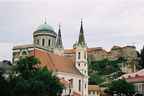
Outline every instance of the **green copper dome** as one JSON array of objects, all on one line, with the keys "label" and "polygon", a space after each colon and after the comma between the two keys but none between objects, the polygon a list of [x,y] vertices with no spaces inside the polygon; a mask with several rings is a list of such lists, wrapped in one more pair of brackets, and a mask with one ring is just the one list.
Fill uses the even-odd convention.
[{"label": "green copper dome", "polygon": [[54,33],[54,31],[53,27],[52,27],[46,23],[45,23],[41,25],[37,28],[37,31],[53,31]]}]

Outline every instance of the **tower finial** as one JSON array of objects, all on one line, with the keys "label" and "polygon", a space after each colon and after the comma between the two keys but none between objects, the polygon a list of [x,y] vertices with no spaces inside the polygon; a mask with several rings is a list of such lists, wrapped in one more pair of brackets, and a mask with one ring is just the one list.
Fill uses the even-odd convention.
[{"label": "tower finial", "polygon": [[59,26],[58,24],[59,27],[59,31],[61,28],[61,24],[59,22]]},{"label": "tower finial", "polygon": [[47,21],[45,16],[45,19],[44,24],[47,24]]},{"label": "tower finial", "polygon": [[83,23],[83,18],[81,18],[81,26]]}]

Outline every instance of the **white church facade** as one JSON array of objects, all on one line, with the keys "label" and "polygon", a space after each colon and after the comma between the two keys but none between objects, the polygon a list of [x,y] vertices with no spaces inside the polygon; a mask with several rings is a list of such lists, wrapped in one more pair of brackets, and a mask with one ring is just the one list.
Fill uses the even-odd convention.
[{"label": "white church facade", "polygon": [[85,41],[82,20],[80,30],[78,41],[74,46],[75,52],[75,56],[72,58],[70,58],[64,55],[64,49],[62,40],[61,35],[61,30],[59,25],[58,35],[51,26],[46,23],[46,22],[38,27],[33,33],[33,44],[31,44],[16,46],[13,47],[13,61],[14,63],[18,61],[19,59],[19,58],[27,56],[32,55],[36,57],[40,60],[40,64],[42,67],[46,67],[51,71],[64,83],[66,87],[63,91],[62,96],[88,96],[88,74],[87,55],[87,45]]}]

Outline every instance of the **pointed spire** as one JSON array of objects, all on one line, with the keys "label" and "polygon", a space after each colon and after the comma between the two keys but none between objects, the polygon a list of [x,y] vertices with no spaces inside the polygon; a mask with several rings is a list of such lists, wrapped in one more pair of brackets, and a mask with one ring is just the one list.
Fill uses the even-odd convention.
[{"label": "pointed spire", "polygon": [[79,36],[78,43],[79,44],[85,45],[85,41],[83,28],[83,20],[81,18],[81,24]]},{"label": "pointed spire", "polygon": [[62,37],[61,36],[61,25],[59,24],[58,34],[56,42],[56,48],[62,48],[63,49]]}]

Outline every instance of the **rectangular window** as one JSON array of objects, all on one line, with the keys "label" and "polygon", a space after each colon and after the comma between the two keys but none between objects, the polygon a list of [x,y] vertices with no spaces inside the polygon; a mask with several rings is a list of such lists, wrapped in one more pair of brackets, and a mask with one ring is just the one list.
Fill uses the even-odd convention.
[{"label": "rectangular window", "polygon": [[79,91],[81,91],[81,80],[79,80]]},{"label": "rectangular window", "polygon": [[80,59],[80,52],[78,52],[78,59]]}]

